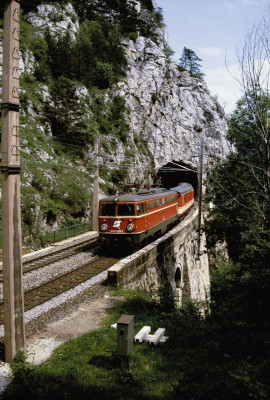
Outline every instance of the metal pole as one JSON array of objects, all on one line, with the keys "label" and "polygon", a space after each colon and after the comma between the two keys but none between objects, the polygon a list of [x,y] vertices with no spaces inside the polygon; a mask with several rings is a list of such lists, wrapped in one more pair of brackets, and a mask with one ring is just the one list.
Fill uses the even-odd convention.
[{"label": "metal pole", "polygon": [[99,197],[99,185],[98,181],[99,177],[99,159],[98,155],[99,147],[99,139],[95,139],[94,150],[94,165],[95,167],[94,172],[93,193],[93,231],[98,231],[98,217]]},{"label": "metal pole", "polygon": [[198,239],[197,248],[196,259],[199,260],[200,256],[200,247],[201,227],[201,219],[202,199],[202,179],[203,159],[203,139],[201,139],[200,144],[200,158],[199,177],[199,191],[198,210]]},{"label": "metal pole", "polygon": [[25,338],[24,313],[24,301],[22,259],[20,181],[20,159],[19,136],[19,40],[20,18],[20,4],[19,0],[11,0],[5,2],[4,19],[3,56],[2,101],[1,107],[2,111],[2,162],[1,166],[2,178],[2,216],[3,238],[2,242],[3,260],[3,290],[4,312],[5,346],[5,358],[6,362],[11,362],[15,355],[20,350],[24,350]]}]

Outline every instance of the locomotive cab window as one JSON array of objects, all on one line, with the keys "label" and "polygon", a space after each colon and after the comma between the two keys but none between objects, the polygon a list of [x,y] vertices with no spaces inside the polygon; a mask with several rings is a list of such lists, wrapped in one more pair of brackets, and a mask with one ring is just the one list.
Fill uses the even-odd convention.
[{"label": "locomotive cab window", "polygon": [[102,204],[101,209],[101,215],[104,216],[115,216],[115,212],[116,206],[115,204],[111,204],[107,203],[108,204]]},{"label": "locomotive cab window", "polygon": [[134,210],[134,204],[129,204],[125,203],[127,204],[118,204],[118,215],[121,216],[133,216],[135,215]]}]

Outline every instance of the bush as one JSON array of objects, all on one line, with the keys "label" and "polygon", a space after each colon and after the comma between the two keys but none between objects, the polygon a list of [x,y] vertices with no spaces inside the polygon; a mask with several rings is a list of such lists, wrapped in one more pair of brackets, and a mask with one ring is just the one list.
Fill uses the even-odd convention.
[{"label": "bush", "polygon": [[113,83],[114,79],[114,75],[112,65],[108,63],[98,62],[97,62],[93,80],[94,85],[96,85],[101,89],[105,89],[109,87]]},{"label": "bush", "polygon": [[172,313],[175,309],[175,304],[174,293],[171,286],[170,282],[166,281],[159,287],[158,291],[159,301],[160,307],[162,311],[168,313]]},{"label": "bush", "polygon": [[113,169],[111,173],[111,180],[112,182],[118,189],[120,192],[123,188],[125,179],[126,179],[128,173],[127,169],[120,166],[120,169]]}]

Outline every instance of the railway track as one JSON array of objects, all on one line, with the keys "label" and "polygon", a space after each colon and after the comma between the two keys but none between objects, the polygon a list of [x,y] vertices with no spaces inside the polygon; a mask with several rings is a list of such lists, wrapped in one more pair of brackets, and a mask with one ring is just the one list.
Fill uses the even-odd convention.
[{"label": "railway track", "polygon": [[[25,311],[27,311],[46,302],[51,299],[69,290],[93,277],[116,263],[121,258],[106,257],[96,256],[95,258],[74,270],[57,277],[39,286],[25,291],[24,296]],[[0,302],[0,324],[3,324],[4,320],[4,309],[3,302]]]},{"label": "railway track", "polygon": [[[81,243],[81,242],[68,247],[69,248],[60,249],[46,255],[42,255],[32,260],[27,260],[23,261],[23,274],[31,272],[40,268],[53,263],[73,256],[77,253],[82,251],[86,251],[95,246],[97,239],[93,238]],[[0,283],[3,283],[3,271],[1,268],[0,273]]]}]

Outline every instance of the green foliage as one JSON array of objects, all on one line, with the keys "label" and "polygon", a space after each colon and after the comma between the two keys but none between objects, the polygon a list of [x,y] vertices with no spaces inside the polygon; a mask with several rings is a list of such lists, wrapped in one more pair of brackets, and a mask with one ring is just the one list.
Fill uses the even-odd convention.
[{"label": "green foliage", "polygon": [[125,168],[121,168],[121,164],[120,167],[111,171],[111,180],[112,182],[117,188],[120,192],[122,191],[125,183],[124,182],[127,177],[128,173],[128,170]]},{"label": "green foliage", "polygon": [[128,35],[129,39],[133,40],[135,42],[139,35],[137,34],[139,33],[134,32],[130,32]]},{"label": "green foliage", "polygon": [[175,310],[175,306],[174,293],[171,286],[170,282],[166,281],[160,286],[158,290],[158,294],[160,305],[160,307],[162,311],[167,313],[171,313]]},{"label": "green foliage", "polygon": [[120,0],[100,0],[93,2],[85,2],[85,0],[80,0],[73,3],[81,21],[90,20],[96,20],[103,25],[105,23],[113,24],[118,27],[120,35],[125,38],[136,39],[138,34],[142,35],[155,41],[157,41],[157,35],[156,31],[158,27],[163,26],[163,17],[161,8],[154,10],[152,2],[147,0],[141,2],[143,10],[142,15],[137,13],[134,3]]},{"label": "green foliage", "polygon": [[[94,142],[95,133],[97,129],[97,123],[92,119],[84,117],[87,112],[87,102],[80,102],[77,92],[77,87],[74,82],[62,76],[52,83],[51,93],[52,101],[53,102],[44,104],[44,114],[51,127],[52,133],[62,144],[73,144],[73,151],[77,149],[79,153],[82,151],[82,147]],[[81,146],[81,148],[75,147],[77,146]]]},{"label": "green foliage", "polygon": [[[111,25],[108,20],[99,21],[92,21],[86,20],[81,24],[75,40],[71,37],[69,30],[61,35],[54,35],[47,29],[44,36],[36,35],[37,29],[30,25],[24,20],[22,20],[22,34],[21,39],[23,55],[28,49],[32,52],[35,58],[34,69],[35,67],[35,75],[38,80],[44,82],[50,78],[56,80],[62,76],[69,79],[74,79],[90,88],[93,84],[97,84],[96,80],[98,79],[98,85],[102,88],[106,88],[123,76],[126,64],[126,60],[123,49],[120,43],[118,25]],[[104,82],[102,81],[101,69],[103,64]]]},{"label": "green foliage", "polygon": [[[88,168],[91,163],[87,158],[97,136],[107,135],[108,141],[103,137],[101,141],[103,149],[110,153],[115,145],[115,139],[127,143],[129,128],[126,119],[128,112],[125,106],[125,99],[121,96],[115,96],[108,101],[104,92],[124,77],[127,64],[124,47],[120,44],[123,38],[136,39],[140,33],[145,32],[149,37],[155,36],[156,28],[163,25],[161,9],[154,10],[151,2],[144,2],[142,15],[137,13],[135,4],[120,0],[100,0],[93,2],[82,0],[71,1],[79,19],[79,28],[75,35],[68,29],[61,32],[41,26],[31,26],[28,12],[36,13],[38,4],[50,4],[57,10],[49,16],[54,24],[62,20],[62,6],[68,4],[68,0],[36,0],[22,1],[20,49],[27,66],[33,67],[33,73],[29,68],[21,74],[20,83],[21,89],[20,100],[22,109],[20,130],[22,149],[22,211],[24,244],[38,246],[40,242],[38,227],[43,220],[49,225],[64,224],[70,218],[82,218],[89,203],[90,192],[87,173],[83,173],[77,164],[79,158],[81,168]],[[113,171],[112,176],[113,183],[120,187],[127,174],[127,168],[120,173]],[[76,170],[76,177],[71,177],[67,167]],[[126,156],[134,156],[133,149],[127,149]],[[106,181],[111,179],[110,172],[105,172]],[[77,15],[69,15],[75,23]],[[143,152],[148,151],[139,140]]]},{"label": "green foliage", "polygon": [[[268,94],[264,93],[259,95],[250,93],[238,101],[236,108],[230,117],[229,126],[228,139],[236,146],[238,153],[249,156],[251,158],[256,157],[257,159],[260,155],[258,149],[263,145],[261,142],[261,137],[259,131],[263,127],[267,128],[268,112],[270,104]],[[260,150],[264,150],[262,146]],[[261,111],[262,115],[258,112]]]},{"label": "green foliage", "polygon": [[[151,294],[140,290],[132,291],[119,291],[114,294],[121,299],[111,311],[99,330],[88,333],[57,348],[51,358],[39,366],[33,366],[27,363],[21,353],[17,355],[12,365],[15,377],[12,384],[3,395],[3,400],[10,398],[16,400],[24,395],[31,399],[116,399],[169,399],[199,399],[244,400],[248,398],[261,400],[269,398],[269,335],[261,337],[258,332],[238,319],[239,310],[223,308],[226,302],[226,285],[230,291],[240,288],[233,267],[220,270],[213,278],[214,285],[222,286],[223,304],[214,303],[213,311],[203,316],[201,311],[206,305],[190,301],[178,310],[164,310],[160,303],[152,298]],[[169,338],[166,343],[150,346],[146,343],[135,344],[131,352],[128,369],[122,370],[116,352],[116,332],[109,327],[123,314],[134,315],[134,330],[136,334],[143,326],[151,326],[152,333],[160,327],[166,327],[166,334]],[[214,302],[217,293],[213,291]]]},{"label": "green foliage", "polygon": [[[215,263],[211,275],[211,313],[207,320],[216,325],[215,329],[219,344],[223,348],[223,355],[217,363],[222,375],[210,379],[218,381],[224,395],[218,398],[257,399],[265,399],[269,397],[269,363],[268,359],[269,329],[268,309],[270,288],[270,278],[269,261],[270,257],[269,200],[269,180],[266,175],[269,168],[269,157],[266,147],[269,142],[268,119],[268,94],[263,94],[256,90],[252,93],[246,93],[245,97],[237,103],[237,107],[231,117],[228,137],[237,150],[228,157],[227,161],[219,165],[211,175],[211,190],[215,205],[206,228],[209,248],[213,247],[220,240],[226,240],[231,261],[224,264]],[[195,398],[205,398],[200,394],[196,394]],[[209,398],[216,398],[212,392]],[[217,349],[221,356],[221,347]],[[219,336],[222,331],[223,339]]]},{"label": "green foliage", "polygon": [[[79,220],[85,216],[85,211],[91,202],[90,185],[91,179],[88,172],[85,172],[77,168],[77,164],[70,158],[70,153],[65,152],[65,148],[60,143],[48,139],[45,135],[41,133],[35,125],[31,124],[30,126],[22,125],[21,130],[21,137],[23,142],[21,162],[22,168],[21,180],[22,184],[21,190],[22,196],[22,218],[23,240],[24,244],[36,247],[41,245],[40,230],[40,224],[43,219],[50,225],[61,221],[63,225],[71,218]],[[32,151],[31,155],[25,154],[25,149],[31,147]],[[44,154],[46,161],[40,159],[40,154]],[[25,121],[25,117],[21,119]]]},{"label": "green foliage", "polygon": [[244,249],[245,243],[243,240],[243,233],[250,231],[251,227],[255,227],[257,223],[255,216],[251,211],[256,203],[257,199],[256,193],[251,193],[247,196],[240,182],[249,182],[251,187],[253,183],[249,181],[249,168],[238,161],[242,160],[236,155],[231,155],[227,162],[217,168],[211,177],[212,193],[215,197],[215,207],[212,213],[211,232],[208,232],[209,240],[209,245],[211,238],[215,241],[226,239],[229,246],[229,252],[231,257],[236,261]]},{"label": "green foliage", "polygon": [[265,91],[256,91],[247,93],[245,97],[240,100],[237,104],[236,110],[232,114],[230,121],[230,127],[228,137],[244,160],[241,160],[243,167],[247,170],[248,176],[248,180],[244,187],[244,191],[247,195],[251,195],[256,202],[253,206],[253,212],[256,211],[258,220],[263,229],[270,230],[270,159],[269,150],[270,140],[269,117],[268,113],[270,104],[269,93]]},{"label": "green foliage", "polygon": [[186,70],[190,72],[192,76],[197,77],[195,78],[203,79],[204,74],[200,71],[201,66],[198,62],[202,61],[196,54],[193,50],[184,47],[181,57],[179,60],[179,65],[181,69]]},{"label": "green foliage", "polygon": [[63,35],[55,36],[51,34],[48,28],[45,33],[45,38],[47,43],[48,49],[46,56],[48,56],[46,60],[52,77],[55,80],[62,76],[71,79],[75,77],[74,64],[77,62],[74,60],[75,56],[74,52],[75,48],[75,44],[72,39],[69,31],[67,30]]},{"label": "green foliage", "polygon": [[166,46],[163,50],[164,53],[166,57],[170,60],[172,56],[173,56],[175,52],[168,46]]},{"label": "green foliage", "polygon": [[151,12],[155,9],[153,9],[153,4],[152,0],[142,0],[140,1],[143,7],[144,7]]},{"label": "green foliage", "polygon": [[98,62],[95,70],[93,82],[96,85],[101,89],[105,89],[109,87],[112,83],[114,79],[113,69],[111,64],[100,62]]},{"label": "green foliage", "polygon": [[97,122],[99,127],[99,131],[103,134],[108,134],[112,135],[120,140],[125,143],[129,132],[129,127],[126,121],[125,115],[128,111],[125,106],[125,99],[121,96],[117,95],[112,98],[112,101],[105,103],[103,98],[98,95],[95,97],[95,101],[93,107]]},{"label": "green foliage", "polygon": [[242,261],[251,265],[260,262],[264,263],[269,257],[269,247],[268,242],[270,235],[270,187],[268,174],[270,162],[268,149],[269,135],[267,121],[268,97],[248,94],[250,95],[238,102],[237,107],[231,118],[228,137],[237,149],[237,153],[231,154],[226,162],[219,166],[212,175],[211,185],[215,203],[215,207],[212,214],[211,231],[209,238],[222,239],[226,238],[229,246],[229,253],[234,261]]},{"label": "green foliage", "polygon": [[106,88],[123,76],[126,62],[124,51],[120,44],[118,27],[110,24],[106,20],[102,22],[85,20],[81,25],[77,37],[77,44],[74,52],[76,60],[75,66],[76,70],[76,79],[80,81],[89,87],[91,84],[97,84],[101,88]]},{"label": "green foliage", "polygon": [[[28,109],[32,109],[36,112],[40,112],[41,111],[40,88],[39,84],[33,76],[27,73],[26,73],[21,77],[20,82],[21,91],[20,94],[20,101],[21,107],[24,113],[26,114],[28,110]],[[23,120],[24,122],[24,117]]]},{"label": "green foliage", "polygon": [[154,105],[158,99],[158,93],[157,92],[153,92],[151,95],[151,100]]},{"label": "green foliage", "polygon": [[132,159],[135,159],[136,154],[135,151],[127,148],[125,151],[125,157]]},{"label": "green foliage", "polygon": [[54,5],[64,4],[68,3],[68,0],[21,0],[21,7],[24,12],[26,12],[35,11],[37,6],[41,4],[56,4]]}]

